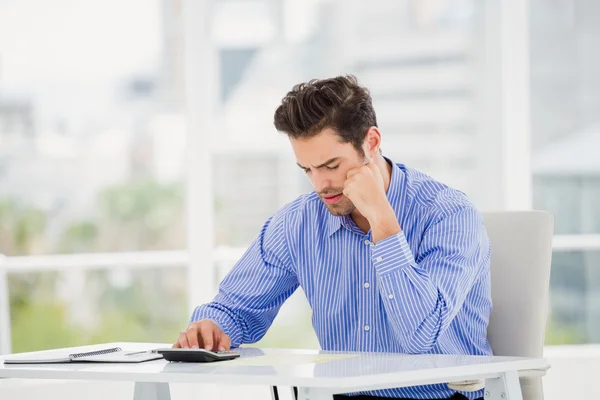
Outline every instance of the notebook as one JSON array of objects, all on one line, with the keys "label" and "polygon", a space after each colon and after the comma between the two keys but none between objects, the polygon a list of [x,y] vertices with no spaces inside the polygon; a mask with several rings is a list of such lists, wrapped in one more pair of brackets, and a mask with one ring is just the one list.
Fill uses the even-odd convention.
[{"label": "notebook", "polygon": [[58,363],[137,363],[164,358],[153,350],[141,351],[124,351],[119,347],[115,347],[102,350],[89,352],[69,354],[65,356],[56,356],[50,353],[45,357],[44,352],[19,355],[4,360],[4,364],[35,364]]}]

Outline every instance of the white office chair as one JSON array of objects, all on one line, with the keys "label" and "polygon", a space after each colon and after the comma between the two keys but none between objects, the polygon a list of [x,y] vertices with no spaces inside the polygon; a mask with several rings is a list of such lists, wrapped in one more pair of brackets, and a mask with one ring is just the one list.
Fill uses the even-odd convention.
[{"label": "white office chair", "polygon": [[[493,309],[488,329],[488,336],[494,355],[509,356],[542,357],[546,326],[551,259],[552,251],[553,217],[550,213],[541,211],[525,211],[521,212],[504,212],[484,213],[486,228],[492,245],[491,278]],[[519,375],[524,400],[543,400],[542,378],[546,371],[528,371]],[[458,390],[475,390],[482,387],[482,383],[471,382],[460,384],[448,384]]]}]

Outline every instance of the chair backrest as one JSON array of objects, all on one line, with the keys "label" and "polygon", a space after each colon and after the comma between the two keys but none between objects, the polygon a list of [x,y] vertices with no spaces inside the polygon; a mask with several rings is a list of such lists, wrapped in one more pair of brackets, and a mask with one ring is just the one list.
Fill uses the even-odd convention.
[{"label": "chair backrest", "polygon": [[502,212],[484,213],[484,219],[492,248],[491,271],[491,284],[493,308],[488,329],[488,339],[495,355],[509,356],[542,357],[548,309],[548,299],[552,246],[552,239],[554,226],[552,213],[540,211],[525,211],[521,212]]}]

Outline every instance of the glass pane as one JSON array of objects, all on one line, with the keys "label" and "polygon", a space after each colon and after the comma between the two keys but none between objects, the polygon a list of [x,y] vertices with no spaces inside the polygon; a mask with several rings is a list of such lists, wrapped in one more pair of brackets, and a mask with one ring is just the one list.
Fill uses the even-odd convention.
[{"label": "glass pane", "polygon": [[[417,1],[379,0],[374,2],[352,1],[313,1],[289,0],[281,3],[261,1],[244,2],[244,23],[251,27],[241,39],[235,33],[240,16],[230,1],[217,3],[215,30],[221,65],[221,112],[218,125],[225,127],[218,137],[215,170],[217,217],[217,244],[245,245],[254,238],[264,221],[280,206],[312,188],[295,163],[285,138],[275,132],[272,124],[274,111],[281,99],[294,84],[314,78],[333,76],[346,72],[355,74],[371,92],[384,140],[383,153],[394,160],[422,170],[477,197],[478,152],[473,145],[486,130],[478,114],[476,100],[484,89],[478,80],[483,68],[479,57],[483,44],[479,33],[483,12],[480,1]],[[362,23],[366,17],[373,23]]]},{"label": "glass pane", "polygon": [[[359,1],[313,1],[288,0],[282,3],[261,1],[244,2],[244,22],[249,28],[242,39],[235,34],[241,13],[227,1],[216,4],[215,43],[219,47],[221,80],[219,126],[224,127],[215,145],[214,176],[217,213],[216,224],[216,242],[224,245],[245,246],[255,238],[264,221],[285,203],[313,188],[297,166],[286,138],[275,131],[272,124],[274,111],[281,99],[294,84],[317,77],[335,76],[344,72],[353,73],[370,89],[384,139],[383,153],[394,160],[422,170],[477,197],[478,192],[477,177],[478,154],[472,143],[486,130],[478,115],[475,100],[483,89],[478,80],[482,67],[478,54],[482,47],[479,31],[483,13],[481,3],[472,1],[417,1],[379,0],[374,3]],[[373,23],[363,24],[366,17]]]},{"label": "glass pane", "polygon": [[164,249],[179,249],[185,246],[182,153],[185,143],[181,95],[181,74],[172,63],[177,49],[169,46],[171,34],[178,26],[178,19],[162,20],[177,3],[140,0],[76,1],[60,0],[50,3],[39,0],[0,1],[0,252],[7,255]]},{"label": "glass pane", "polygon": [[600,2],[584,0],[575,0],[551,2],[543,0],[531,0],[531,20],[530,41],[532,154],[534,177],[534,207],[552,211],[556,218],[556,230],[557,234],[600,233],[600,159],[597,154],[600,147],[600,122],[597,117],[600,106],[600,77],[597,72],[600,68],[600,28],[597,17],[600,12]]},{"label": "glass pane", "polygon": [[[245,248],[256,237],[265,221],[279,208],[299,195],[314,190],[306,176],[295,164],[296,160],[284,135],[278,134],[273,127],[273,115],[283,96],[296,84],[314,78],[325,78],[347,73],[354,73],[363,85],[370,89],[383,139],[383,153],[394,160],[421,170],[476,197],[482,190],[477,181],[481,159],[475,145],[489,131],[480,115],[477,100],[485,89],[481,79],[484,66],[480,56],[484,46],[481,30],[484,12],[482,2],[468,1],[379,0],[368,2],[357,0],[312,1],[289,0],[283,1],[216,2],[214,40],[219,52],[221,90],[218,103],[217,126],[223,127],[214,143],[213,173],[216,211],[216,244]],[[310,320],[310,310],[302,292],[298,291],[283,307],[272,328],[259,345],[298,347],[317,346]],[[240,36],[238,27],[242,20],[246,30]],[[229,269],[222,265],[221,276]]]},{"label": "glass pane", "polygon": [[553,256],[550,295],[551,300],[550,305],[551,312],[549,317],[546,338],[546,344],[565,344],[600,343],[600,251],[589,251],[587,252],[555,252]]},{"label": "glass pane", "polygon": [[129,269],[69,270],[44,273],[19,273],[9,274],[9,284],[11,315],[12,345],[13,352],[38,350],[89,344],[123,341],[173,343],[181,330],[187,326],[187,289],[185,268],[172,268]]}]

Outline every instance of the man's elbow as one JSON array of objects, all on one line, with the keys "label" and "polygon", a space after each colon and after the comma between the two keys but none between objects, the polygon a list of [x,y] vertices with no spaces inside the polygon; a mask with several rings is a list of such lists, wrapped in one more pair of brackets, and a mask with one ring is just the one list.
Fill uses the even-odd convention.
[{"label": "man's elbow", "polygon": [[424,354],[430,352],[437,344],[440,336],[442,325],[442,319],[439,313],[434,313],[422,322],[413,333],[404,337],[402,345],[404,351],[409,354]]},{"label": "man's elbow", "polygon": [[411,337],[403,343],[403,348],[405,353],[410,354],[424,354],[430,352],[434,347],[437,343],[437,334],[434,338],[430,335],[424,335],[417,332]]}]

